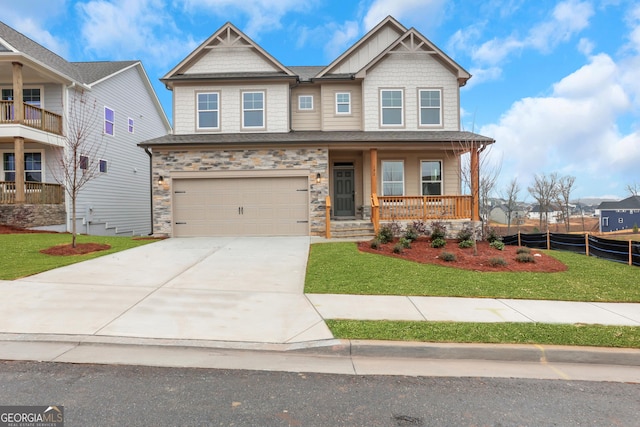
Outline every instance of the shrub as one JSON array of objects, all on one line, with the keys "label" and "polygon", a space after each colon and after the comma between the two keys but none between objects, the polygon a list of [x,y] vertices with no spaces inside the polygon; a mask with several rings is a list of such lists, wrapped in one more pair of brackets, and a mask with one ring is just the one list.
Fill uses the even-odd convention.
[{"label": "shrub", "polygon": [[497,267],[506,266],[507,264],[507,262],[501,257],[493,257],[488,259],[488,264],[493,267]]},{"label": "shrub", "polygon": [[427,235],[427,227],[424,221],[420,220],[414,220],[411,225],[411,226],[418,234]]},{"label": "shrub", "polygon": [[392,236],[400,236],[402,233],[402,225],[394,220],[395,221],[390,222],[389,225],[390,228],[392,233]]},{"label": "shrub", "polygon": [[474,241],[472,240],[463,240],[459,242],[458,245],[461,248],[470,248],[474,246]]},{"label": "shrub", "polygon": [[431,241],[431,247],[434,248],[440,248],[445,246],[447,241],[441,238],[436,238]]},{"label": "shrub", "polygon": [[444,251],[440,254],[439,258],[447,262],[452,262],[457,260],[457,258],[455,254],[448,252]]},{"label": "shrub", "polygon": [[456,236],[459,241],[462,241],[473,240],[474,236],[474,231],[471,225],[469,224],[465,224],[458,232]]},{"label": "shrub", "polygon": [[398,243],[399,244],[404,248],[408,249],[411,248],[411,240],[407,239],[403,237],[402,239],[401,237]]},{"label": "shrub", "polygon": [[418,237],[418,232],[412,225],[408,225],[403,235],[403,237],[407,240],[411,241],[415,241]]},{"label": "shrub", "polygon": [[639,229],[637,224],[634,224],[633,229],[633,233],[636,234],[639,232]]},{"label": "shrub", "polygon": [[383,244],[391,242],[393,239],[394,234],[390,226],[386,225],[382,225],[384,226],[381,226],[379,231],[377,235],[376,236],[376,240]]},{"label": "shrub", "polygon": [[370,247],[373,249],[379,249],[381,245],[381,241],[376,238],[377,239],[373,239],[370,243]]},{"label": "shrub", "polygon": [[516,249],[516,254],[529,254],[531,253],[531,249],[527,247],[520,247]]},{"label": "shrub", "polygon": [[392,253],[400,254],[402,253],[404,249],[403,245],[399,242],[395,244],[392,250],[394,252]]},{"label": "shrub", "polygon": [[433,221],[431,224],[431,232],[430,236],[432,240],[439,239],[445,239],[446,235],[446,226],[441,222],[437,221]]},{"label": "shrub", "polygon": [[515,256],[517,257],[515,258],[517,262],[526,263],[535,263],[535,258],[530,254],[525,253],[521,253]]},{"label": "shrub", "polygon": [[504,246],[505,246],[503,242],[499,240],[495,240],[490,243],[490,245],[491,247],[501,251],[504,250]]},{"label": "shrub", "polygon": [[485,238],[489,243],[493,243],[495,241],[502,241],[502,237],[500,236],[495,228],[489,227],[485,230]]}]

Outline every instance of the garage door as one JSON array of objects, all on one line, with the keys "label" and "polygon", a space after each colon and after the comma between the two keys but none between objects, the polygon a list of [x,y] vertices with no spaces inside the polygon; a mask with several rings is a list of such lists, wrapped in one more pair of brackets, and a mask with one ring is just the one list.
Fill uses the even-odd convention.
[{"label": "garage door", "polygon": [[262,177],[258,178],[223,178],[173,179],[173,198],[174,236],[266,236],[309,235],[308,177]]}]

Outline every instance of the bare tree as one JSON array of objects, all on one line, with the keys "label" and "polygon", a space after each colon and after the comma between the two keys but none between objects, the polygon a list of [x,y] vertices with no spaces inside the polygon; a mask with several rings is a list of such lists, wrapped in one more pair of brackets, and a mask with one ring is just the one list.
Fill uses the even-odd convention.
[{"label": "bare tree", "polygon": [[559,178],[557,182],[558,203],[562,208],[562,215],[565,226],[566,232],[570,232],[570,197],[576,178],[573,176],[564,176]]},{"label": "bare tree", "polygon": [[558,200],[558,177],[556,172],[549,175],[544,174],[540,175],[535,175],[533,185],[528,187],[528,190],[532,197],[538,202],[540,213],[539,223],[541,232],[543,229],[543,214],[544,216],[544,231],[548,230],[549,221],[548,214],[552,211],[553,205]]},{"label": "bare tree", "polygon": [[91,101],[83,90],[78,90],[71,93],[69,99],[69,109],[66,123],[67,127],[64,139],[65,146],[62,154],[58,159],[58,167],[53,169],[54,177],[59,184],[63,185],[71,201],[72,219],[72,247],[76,247],[77,228],[76,223],[76,201],[81,190],[92,180],[99,176],[100,172],[99,166],[104,150],[102,142],[102,128],[99,126],[100,122],[96,100]]},{"label": "bare tree", "polygon": [[513,178],[510,182],[505,189],[504,194],[504,198],[506,201],[505,205],[507,216],[507,233],[510,233],[510,228],[513,214],[517,208],[517,201],[519,193],[521,189],[519,184],[517,178]]},{"label": "bare tree", "polygon": [[[489,200],[491,194],[495,189],[496,183],[500,174],[502,165],[502,159],[496,160],[492,159],[491,152],[493,145],[489,145],[487,149],[480,153],[479,160],[479,184],[478,193],[480,214],[483,222],[488,221],[490,211]],[[462,163],[460,169],[462,185],[466,188],[471,188],[471,170],[470,161],[466,161],[461,159]]]},{"label": "bare tree", "polygon": [[636,196],[640,195],[640,183],[634,181],[633,183],[629,184],[627,184],[626,189],[630,194],[632,196]]}]

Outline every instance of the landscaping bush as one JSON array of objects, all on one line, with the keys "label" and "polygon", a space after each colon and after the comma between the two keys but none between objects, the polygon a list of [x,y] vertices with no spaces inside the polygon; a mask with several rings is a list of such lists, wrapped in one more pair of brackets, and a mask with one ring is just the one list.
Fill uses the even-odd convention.
[{"label": "landscaping bush", "polygon": [[633,233],[636,234],[638,233],[639,229],[638,230],[638,225],[636,224],[634,224],[633,229]]},{"label": "landscaping bush", "polygon": [[376,238],[377,239],[372,240],[370,244],[370,247],[373,249],[379,249],[381,245],[381,241]]},{"label": "landscaping bush", "polygon": [[516,249],[516,254],[529,254],[531,253],[531,249],[527,247],[520,247]]},{"label": "landscaping bush", "polygon": [[407,240],[411,241],[415,241],[419,236],[418,232],[412,225],[408,225],[403,235],[403,237]]},{"label": "landscaping bush", "polygon": [[427,227],[424,221],[420,220],[414,220],[411,225],[412,228],[419,234],[423,235],[427,235],[428,233]]},{"label": "landscaping bush", "polygon": [[408,239],[403,237],[404,238],[400,238],[398,243],[404,248],[408,249],[411,248],[411,240]]},{"label": "landscaping bush", "polygon": [[446,226],[441,222],[437,221],[433,221],[431,224],[431,231],[430,236],[432,240],[441,239],[445,239],[446,237]]},{"label": "landscaping bush", "polygon": [[502,237],[498,234],[498,232],[495,228],[489,227],[485,230],[485,238],[489,243],[493,243],[495,241],[502,241]]},{"label": "landscaping bush", "polygon": [[458,243],[458,245],[459,247],[464,249],[465,248],[470,248],[474,246],[474,241],[472,240],[463,240]]},{"label": "landscaping bush", "polygon": [[404,246],[399,242],[395,244],[392,250],[394,252],[392,253],[400,254],[403,252],[404,248]]},{"label": "landscaping bush", "polygon": [[448,252],[442,251],[439,257],[444,261],[449,262],[453,262],[457,260],[457,258],[455,254]]},{"label": "landscaping bush", "polygon": [[504,250],[505,245],[504,244],[502,241],[498,240],[495,240],[490,243],[490,245],[491,247],[501,251]]},{"label": "landscaping bush", "polygon": [[517,262],[526,263],[535,263],[535,258],[530,254],[525,253],[521,253],[515,256],[517,257],[515,258]]},{"label": "landscaping bush", "polygon": [[488,260],[488,264],[493,267],[499,267],[506,266],[507,264],[507,262],[501,257],[493,257]]},{"label": "landscaping bush", "polygon": [[445,246],[446,244],[446,240],[442,238],[436,238],[431,241],[431,247],[434,248],[440,248]]},{"label": "landscaping bush", "polygon": [[392,228],[388,225],[385,225],[381,226],[379,231],[377,235],[376,236],[376,240],[383,244],[388,243],[392,241],[394,236]]},{"label": "landscaping bush", "polygon": [[471,225],[469,224],[465,224],[458,232],[456,236],[459,241],[464,241],[471,240],[471,242],[474,238],[474,231]]}]

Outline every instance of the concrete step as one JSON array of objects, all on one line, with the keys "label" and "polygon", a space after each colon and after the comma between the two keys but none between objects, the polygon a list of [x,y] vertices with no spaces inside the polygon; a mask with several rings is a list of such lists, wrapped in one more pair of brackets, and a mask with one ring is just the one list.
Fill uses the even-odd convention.
[{"label": "concrete step", "polygon": [[368,221],[336,221],[331,223],[331,234],[333,238],[361,238],[365,239],[369,238],[373,238],[375,234],[373,224]]}]

